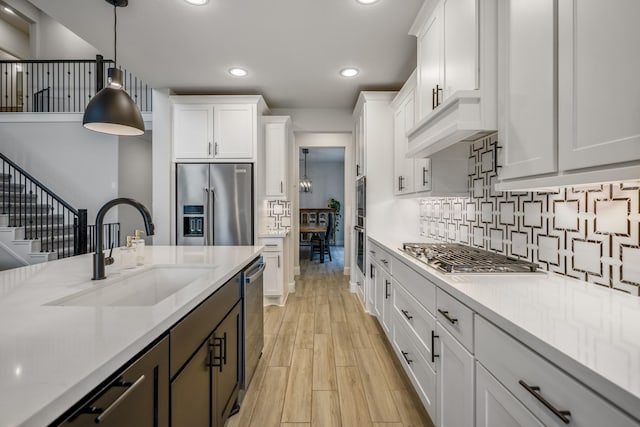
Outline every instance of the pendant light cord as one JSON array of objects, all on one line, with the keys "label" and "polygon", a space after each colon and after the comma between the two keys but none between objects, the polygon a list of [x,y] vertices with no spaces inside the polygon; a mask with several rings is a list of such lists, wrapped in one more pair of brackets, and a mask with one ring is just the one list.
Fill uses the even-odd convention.
[{"label": "pendant light cord", "polygon": [[113,2],[114,8],[114,68],[117,68],[117,10],[116,1]]}]

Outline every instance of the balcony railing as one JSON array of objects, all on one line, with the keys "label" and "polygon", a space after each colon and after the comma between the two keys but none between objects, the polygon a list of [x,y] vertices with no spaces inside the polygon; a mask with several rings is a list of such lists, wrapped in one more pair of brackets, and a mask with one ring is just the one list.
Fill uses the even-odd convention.
[{"label": "balcony railing", "polygon": [[[101,55],[97,55],[95,60],[38,60],[0,61],[0,112],[83,112],[92,96],[106,85],[106,70],[115,63],[111,60],[105,60]],[[124,87],[142,112],[152,112],[152,100],[151,89],[143,80],[124,69]]]}]

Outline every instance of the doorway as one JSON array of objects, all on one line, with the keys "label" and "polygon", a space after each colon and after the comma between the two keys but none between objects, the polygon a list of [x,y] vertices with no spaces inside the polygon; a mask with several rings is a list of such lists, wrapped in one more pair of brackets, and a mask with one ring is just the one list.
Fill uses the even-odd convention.
[{"label": "doorway", "polygon": [[[345,275],[350,275],[350,266],[351,224],[353,191],[349,183],[353,183],[352,138],[351,133],[314,133],[300,132],[295,134],[295,153],[293,161],[293,177],[299,185],[299,191],[293,196],[292,217],[294,230],[294,266],[296,276],[301,274],[300,265],[311,258],[311,243],[300,232],[300,209],[327,209],[331,198],[338,202],[340,208],[330,244],[331,255],[340,265],[332,265],[332,269],[340,268]],[[302,191],[300,183],[305,174],[304,149],[308,150],[307,155],[306,174],[311,182],[311,191]],[[320,256],[316,252],[312,262],[319,263]],[[328,253],[324,259],[329,262]]]}]

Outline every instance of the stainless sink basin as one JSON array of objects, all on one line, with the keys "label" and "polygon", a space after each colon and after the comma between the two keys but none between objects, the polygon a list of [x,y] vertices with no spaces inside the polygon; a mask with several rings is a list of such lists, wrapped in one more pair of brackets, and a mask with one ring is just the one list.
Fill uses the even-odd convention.
[{"label": "stainless sink basin", "polygon": [[212,271],[215,267],[191,266],[156,266],[106,283],[95,282],[93,287],[49,303],[46,305],[67,306],[151,306],[158,303],[179,291],[200,277]]}]

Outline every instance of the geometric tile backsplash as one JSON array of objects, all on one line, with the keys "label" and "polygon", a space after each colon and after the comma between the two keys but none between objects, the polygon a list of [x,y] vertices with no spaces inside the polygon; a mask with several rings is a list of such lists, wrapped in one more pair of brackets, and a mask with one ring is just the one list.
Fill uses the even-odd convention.
[{"label": "geometric tile backsplash", "polygon": [[543,269],[640,296],[640,182],[621,183],[562,188],[539,192],[497,192],[492,189],[499,170],[497,162],[499,147],[495,134],[472,143],[469,155],[469,198],[430,198],[420,200],[421,235],[432,239],[465,244],[537,263]]},{"label": "geometric tile backsplash", "polygon": [[266,210],[265,227],[269,230],[291,230],[291,202],[282,200],[266,200]]}]

